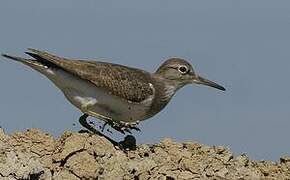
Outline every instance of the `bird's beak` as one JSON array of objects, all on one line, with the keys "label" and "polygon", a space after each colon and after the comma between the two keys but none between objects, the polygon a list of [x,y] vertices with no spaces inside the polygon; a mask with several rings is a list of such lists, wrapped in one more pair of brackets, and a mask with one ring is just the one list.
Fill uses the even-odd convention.
[{"label": "bird's beak", "polygon": [[202,77],[197,75],[193,75],[193,83],[200,84],[208,86],[224,91],[226,90],[224,87],[214,82]]}]

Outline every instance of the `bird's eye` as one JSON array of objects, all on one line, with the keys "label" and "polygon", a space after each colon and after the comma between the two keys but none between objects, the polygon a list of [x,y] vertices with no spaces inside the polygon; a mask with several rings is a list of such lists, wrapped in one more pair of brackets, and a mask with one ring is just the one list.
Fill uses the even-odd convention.
[{"label": "bird's eye", "polygon": [[178,69],[180,73],[184,74],[188,72],[188,68],[185,66],[180,66]]}]

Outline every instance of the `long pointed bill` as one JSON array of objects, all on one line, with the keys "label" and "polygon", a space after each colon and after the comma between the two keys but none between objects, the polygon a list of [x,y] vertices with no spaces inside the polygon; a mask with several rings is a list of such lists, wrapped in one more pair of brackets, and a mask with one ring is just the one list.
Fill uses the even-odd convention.
[{"label": "long pointed bill", "polygon": [[194,83],[199,84],[205,85],[208,86],[224,91],[226,90],[224,87],[214,82],[199,76],[195,76],[194,79]]}]

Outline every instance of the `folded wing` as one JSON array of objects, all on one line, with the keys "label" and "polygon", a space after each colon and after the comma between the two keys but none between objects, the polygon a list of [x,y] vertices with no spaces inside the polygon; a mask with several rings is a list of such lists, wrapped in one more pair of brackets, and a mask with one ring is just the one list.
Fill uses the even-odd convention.
[{"label": "folded wing", "polygon": [[135,103],[139,103],[154,95],[154,91],[150,85],[150,74],[147,72],[138,69],[130,68],[121,65],[94,61],[74,60],[59,57],[46,52],[33,49],[28,49],[32,52],[26,52],[31,56],[40,62],[47,61],[58,67],[80,78],[88,81],[98,87],[103,88],[107,91],[113,95],[120,97],[124,99]]}]

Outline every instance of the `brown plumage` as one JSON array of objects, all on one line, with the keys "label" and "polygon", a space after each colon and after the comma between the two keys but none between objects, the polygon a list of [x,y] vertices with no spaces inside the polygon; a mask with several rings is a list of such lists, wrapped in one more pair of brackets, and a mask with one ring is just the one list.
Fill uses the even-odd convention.
[{"label": "brown plumage", "polygon": [[195,73],[191,65],[186,60],[178,58],[171,58],[167,60],[159,67],[155,73],[151,73],[139,69],[111,63],[83,60],[75,60],[59,57],[43,51],[32,49],[29,48],[30,52],[25,52],[34,59],[22,58],[3,54],[4,57],[15,60],[27,65],[43,74],[47,77],[63,92],[65,96],[71,103],[82,111],[84,115],[80,117],[79,122],[85,127],[94,132],[98,132],[86,122],[86,118],[90,115],[103,120],[117,130],[124,133],[125,130],[136,129],[136,124],[153,116],[162,110],[168,103],[175,94],[177,90],[188,84],[201,84],[209,86],[225,91],[225,88],[216,83],[201,77]]},{"label": "brown plumage", "polygon": [[50,54],[46,52],[33,49],[28,49],[34,53],[26,52],[40,62],[47,61],[77,76],[94,84],[95,86],[103,88],[108,91],[112,94],[120,97],[126,100],[138,103],[144,100],[149,96],[153,94],[153,90],[149,85],[150,79],[150,75],[148,72],[133,68],[126,67],[121,65],[103,62],[90,61],[80,60],[74,60],[63,58]]}]

